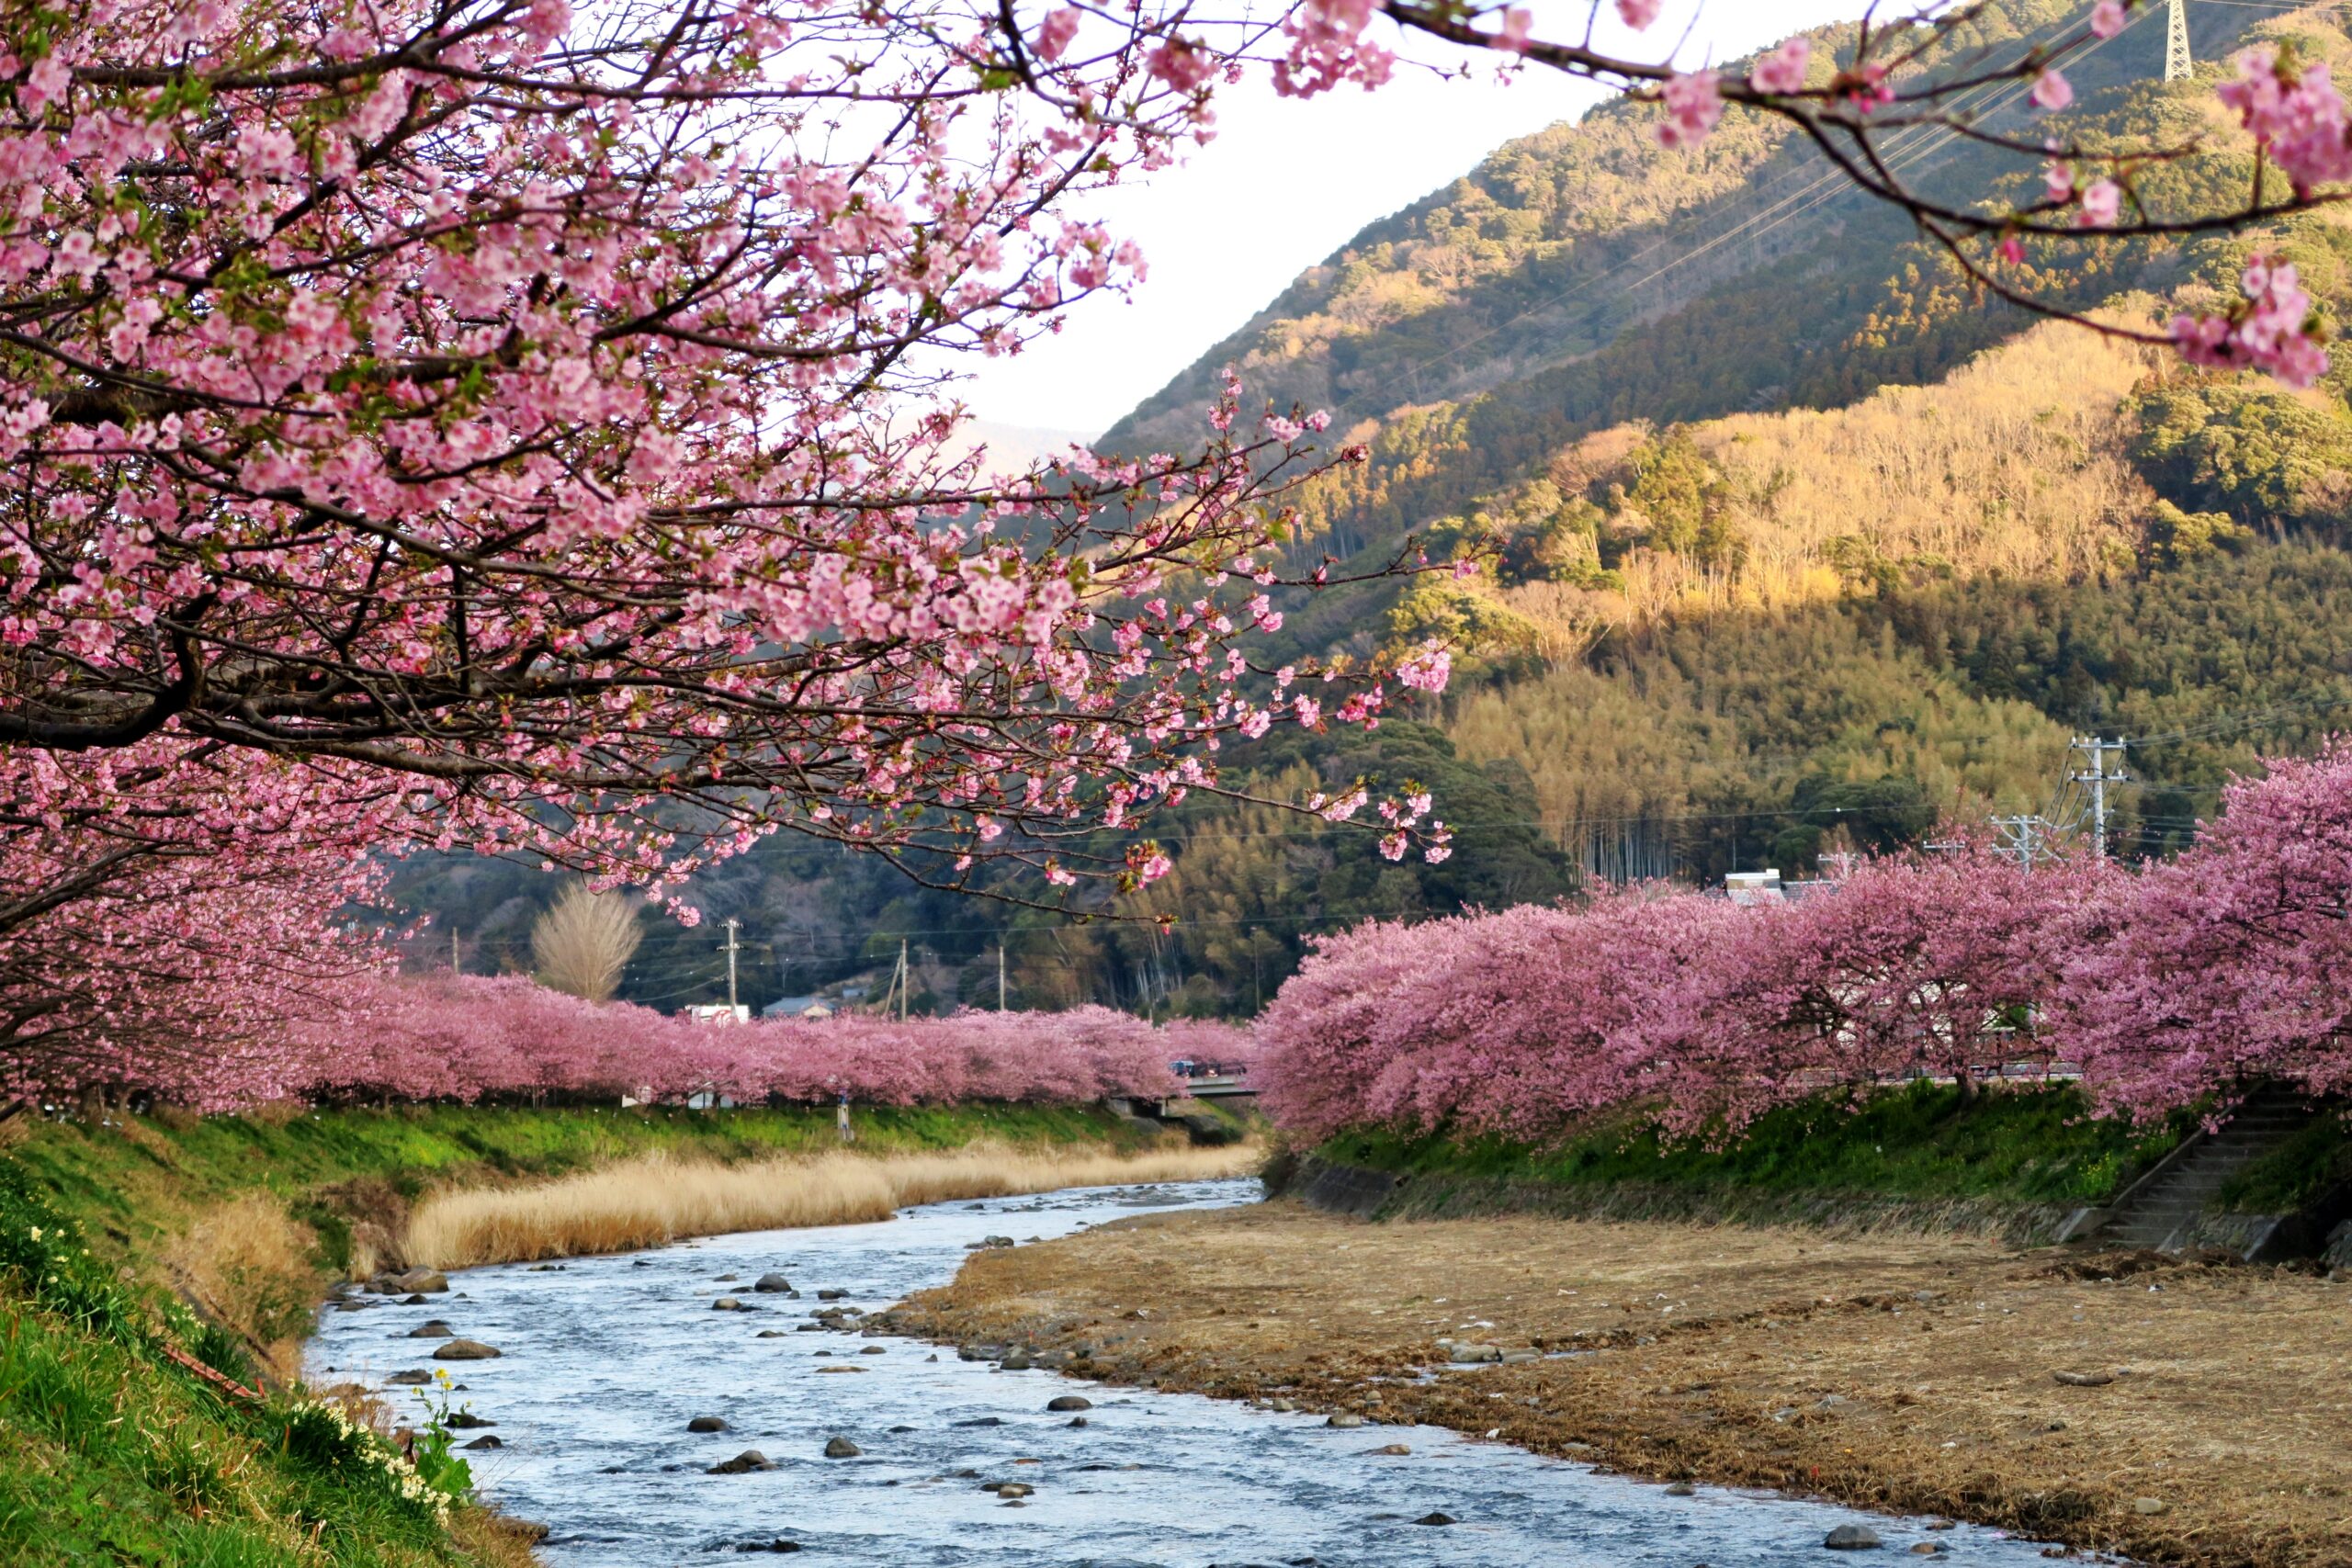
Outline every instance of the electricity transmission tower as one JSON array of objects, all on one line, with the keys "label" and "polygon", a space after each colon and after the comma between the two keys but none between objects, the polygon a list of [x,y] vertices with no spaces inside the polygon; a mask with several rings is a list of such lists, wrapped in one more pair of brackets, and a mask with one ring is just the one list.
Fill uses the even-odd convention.
[{"label": "electricity transmission tower", "polygon": [[2192,73],[2193,66],[2187,19],[2186,0],[2169,0],[2168,24],[2165,81],[2169,82],[2188,78]]}]

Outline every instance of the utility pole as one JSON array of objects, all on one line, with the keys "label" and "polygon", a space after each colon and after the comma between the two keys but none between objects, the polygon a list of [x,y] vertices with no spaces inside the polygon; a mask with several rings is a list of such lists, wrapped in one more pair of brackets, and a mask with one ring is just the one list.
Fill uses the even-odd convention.
[{"label": "utility pole", "polygon": [[453,975],[462,975],[462,968],[459,943],[459,932],[454,922],[450,930],[451,950],[451,962]]},{"label": "utility pole", "polygon": [[907,939],[902,938],[896,981],[899,996],[900,1022],[904,1023],[908,1016],[909,996],[910,989],[910,973],[909,965]]},{"label": "utility pole", "polygon": [[2106,787],[2109,784],[2128,782],[2129,775],[2120,767],[2109,773],[2105,762],[2109,752],[2120,757],[2127,746],[2123,740],[2109,742],[2095,737],[2077,737],[2073,747],[2087,754],[2091,767],[2070,775],[2075,782],[2091,785],[2094,852],[2101,859],[2107,858],[2109,818]]},{"label": "utility pole", "polygon": [[2186,79],[2193,74],[2193,67],[2186,10],[2186,0],[2169,0],[2169,10],[2165,81],[2169,82]]},{"label": "utility pole", "polygon": [[999,951],[998,981],[998,1010],[1001,1013],[1006,1010],[1007,985],[1006,953],[1004,943],[1001,935]]},{"label": "utility pole", "polygon": [[728,961],[729,1008],[730,1018],[736,1016],[738,989],[738,961],[740,919],[729,916],[724,922],[727,932],[726,951]]}]

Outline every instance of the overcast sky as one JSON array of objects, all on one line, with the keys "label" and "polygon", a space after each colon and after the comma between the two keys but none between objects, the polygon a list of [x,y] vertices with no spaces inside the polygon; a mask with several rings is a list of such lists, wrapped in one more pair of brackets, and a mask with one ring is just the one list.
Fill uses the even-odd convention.
[{"label": "overcast sky", "polygon": [[[1374,94],[1351,87],[1303,104],[1277,98],[1261,73],[1218,99],[1219,136],[1184,164],[1093,205],[1114,232],[1137,240],[1147,253],[1148,278],[1129,301],[1097,298],[1073,310],[1062,333],[979,370],[963,394],[979,419],[1095,435],[1271,300],[1298,272],[1328,256],[1363,227],[1470,170],[1499,143],[1577,115],[1597,99],[1598,90],[1539,69],[1503,87],[1484,69],[1471,81],[1439,81],[1410,71]],[[1862,0],[1715,0],[1702,8],[1686,57],[1734,58],[1804,27],[1860,15]],[[1671,39],[1693,6],[1670,3],[1653,36]],[[1535,0],[1539,36],[1545,16],[1583,15],[1583,6]]]}]

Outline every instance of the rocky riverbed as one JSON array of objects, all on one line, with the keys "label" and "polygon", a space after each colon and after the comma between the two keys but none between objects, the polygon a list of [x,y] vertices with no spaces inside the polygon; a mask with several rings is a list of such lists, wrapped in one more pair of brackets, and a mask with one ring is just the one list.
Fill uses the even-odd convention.
[{"label": "rocky riverbed", "polygon": [[1046,1244],[976,1256],[952,1286],[919,1294],[887,1321],[905,1333],[997,1346],[1112,1382],[1249,1401],[1275,1413],[1335,1413],[1374,1439],[1415,1423],[1477,1435],[1663,1482],[1767,1486],[1864,1506],[1972,1518],[2049,1541],[2181,1563],[2336,1568],[2352,1561],[2352,1286],[2290,1270],[2211,1266],[2140,1255],[2030,1254],[1963,1238],[1510,1218],[1366,1224],[1279,1202],[1136,1220]]}]

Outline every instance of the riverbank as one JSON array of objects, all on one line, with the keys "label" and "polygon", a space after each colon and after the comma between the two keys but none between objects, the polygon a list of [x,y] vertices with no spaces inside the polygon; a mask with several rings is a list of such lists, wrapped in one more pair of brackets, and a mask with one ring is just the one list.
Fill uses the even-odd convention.
[{"label": "riverbank", "polygon": [[[2352,1558],[2352,1481],[2342,1466],[2352,1427],[2339,1371],[2352,1353],[2352,1286],[2282,1270],[2017,1250],[1987,1237],[1503,1217],[1363,1224],[1281,1201],[1251,1209],[1138,1219],[1047,1244],[976,1255],[951,1287],[914,1296],[892,1319],[899,1330],[943,1340],[1023,1344],[1068,1355],[1073,1373],[1233,1398],[1274,1398],[1378,1421],[1426,1422],[1652,1478],[1772,1487],[1883,1510],[1948,1515],[2162,1563],[2329,1568]],[[1502,1364],[1451,1363],[1440,1337],[1511,1357]]]},{"label": "riverbank", "polygon": [[2073,1085],[2011,1085],[1968,1095],[1951,1084],[1922,1081],[1853,1101],[1839,1095],[1773,1108],[1725,1143],[1667,1142],[1639,1119],[1600,1119],[1573,1136],[1544,1145],[1367,1129],[1335,1137],[1300,1159],[1282,1158],[1269,1173],[1277,1190],[1314,1160],[1339,1172],[1336,1186],[1317,1200],[1379,1218],[1439,1218],[1520,1213],[1580,1219],[1793,1224],[1985,1235],[2024,1246],[2050,1240],[2077,1209],[2104,1202],[2179,1142],[2195,1124],[2188,1115],[2149,1127],[2096,1116]]},{"label": "riverbank", "polygon": [[[268,1109],[238,1117],[164,1116],[21,1124],[0,1157],[60,1213],[84,1225],[100,1257],[179,1293],[243,1334],[264,1362],[291,1371],[293,1343],[308,1331],[312,1308],[328,1283],[411,1264],[410,1235],[421,1213],[458,1194],[523,1191],[634,1165],[653,1179],[836,1156],[841,1148],[831,1108],[537,1108],[419,1106],[378,1110]],[[929,1156],[984,1145],[1010,1155],[1134,1154],[1161,1151],[1179,1140],[1141,1132],[1098,1107],[858,1107],[858,1157]],[[628,1245],[655,1245],[684,1231],[652,1234],[639,1226]],[[504,1261],[494,1248],[475,1247],[467,1262]],[[727,1215],[701,1216],[719,1227]]]},{"label": "riverbank", "polygon": [[[857,1111],[857,1153],[842,1154],[831,1111],[422,1108],[8,1124],[0,1156],[0,1565],[216,1563],[220,1568],[314,1568],[321,1561],[383,1568],[529,1568],[531,1531],[466,1504],[441,1520],[379,1461],[393,1451],[307,1411],[297,1380],[300,1347],[328,1282],[405,1260],[418,1222],[440,1216],[442,1239],[465,1238],[485,1258],[503,1245],[495,1226],[465,1221],[542,1212],[530,1245],[581,1242],[598,1224],[616,1245],[643,1246],[697,1228],[774,1224],[782,1202],[807,1223],[866,1217],[876,1192],[980,1196],[1136,1168],[1142,1180],[1232,1167],[1247,1151],[1192,1149],[1095,1109],[986,1107]],[[663,1236],[648,1234],[649,1201],[666,1197]],[[176,1357],[226,1375],[228,1388]],[[316,1441],[288,1436],[317,1425]]]}]

